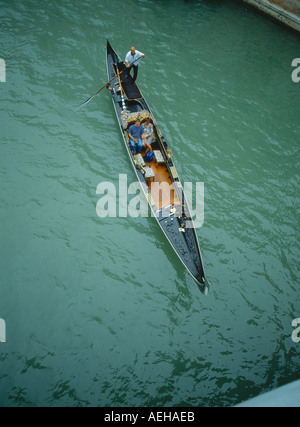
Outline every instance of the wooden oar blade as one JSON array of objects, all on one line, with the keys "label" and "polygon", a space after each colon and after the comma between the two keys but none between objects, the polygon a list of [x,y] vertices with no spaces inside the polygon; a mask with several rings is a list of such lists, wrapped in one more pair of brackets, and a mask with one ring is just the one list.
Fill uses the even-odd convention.
[{"label": "wooden oar blade", "polygon": [[76,110],[77,110],[82,107],[88,104],[96,95],[97,94],[94,94],[83,103],[76,108]]}]

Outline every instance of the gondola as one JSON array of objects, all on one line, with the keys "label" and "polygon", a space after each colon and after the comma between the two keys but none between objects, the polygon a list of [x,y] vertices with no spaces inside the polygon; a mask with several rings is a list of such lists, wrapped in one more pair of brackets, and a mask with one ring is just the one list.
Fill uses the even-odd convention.
[{"label": "gondola", "polygon": [[[128,155],[149,205],[156,220],[180,260],[194,279],[203,293],[207,295],[209,288],[209,284],[206,278],[199,244],[189,209],[178,174],[174,165],[172,152],[157,124],[151,111],[138,86],[134,81],[125,64],[112,48],[109,42],[107,42],[107,63],[108,77],[111,82],[110,87],[112,99],[118,121]],[[133,152],[128,135],[128,129],[138,119],[142,123],[149,117],[154,129],[155,141],[152,146],[154,157],[151,162],[145,163],[143,153],[138,155]],[[162,188],[167,190],[156,191],[160,184]]]}]

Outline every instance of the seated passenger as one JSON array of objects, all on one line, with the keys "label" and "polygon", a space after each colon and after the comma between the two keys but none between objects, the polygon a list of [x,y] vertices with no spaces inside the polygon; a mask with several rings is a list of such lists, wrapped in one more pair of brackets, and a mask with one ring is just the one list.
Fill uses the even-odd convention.
[{"label": "seated passenger", "polygon": [[150,118],[147,118],[144,124],[142,125],[144,130],[145,138],[145,142],[150,146],[150,150],[152,151],[151,146],[155,139],[154,132],[154,128],[151,122]]},{"label": "seated passenger", "polygon": [[134,125],[131,125],[128,131],[131,146],[133,150],[134,154],[141,153],[144,146],[144,144],[141,139],[145,140],[145,138],[144,131],[139,120],[137,120]]}]

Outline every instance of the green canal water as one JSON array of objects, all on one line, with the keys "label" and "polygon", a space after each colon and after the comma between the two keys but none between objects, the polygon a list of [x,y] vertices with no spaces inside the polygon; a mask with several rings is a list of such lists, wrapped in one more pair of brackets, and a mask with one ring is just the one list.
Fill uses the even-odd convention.
[{"label": "green canal water", "polygon": [[[0,174],[1,178],[0,207],[1,244],[0,249],[0,317],[6,321],[6,343],[0,343],[0,406],[76,406],[80,405],[121,406],[229,406],[300,378],[300,344],[292,341],[292,320],[300,317],[299,276],[299,196],[300,84],[291,82],[292,60],[299,56],[299,36],[256,13],[243,3],[232,1],[128,0],[72,1],[0,0],[0,55],[6,62],[6,83],[0,83]],[[208,278],[212,286],[208,298],[204,297],[179,261],[152,218],[98,218],[96,187],[102,181],[118,183],[119,173],[128,174],[128,182],[136,181],[119,130],[109,93],[105,91],[80,111],[74,109],[107,81],[105,52],[107,38],[123,58],[132,44],[148,56],[140,65],[139,84],[173,150],[178,170],[183,182],[205,182],[205,223],[198,233]]]}]

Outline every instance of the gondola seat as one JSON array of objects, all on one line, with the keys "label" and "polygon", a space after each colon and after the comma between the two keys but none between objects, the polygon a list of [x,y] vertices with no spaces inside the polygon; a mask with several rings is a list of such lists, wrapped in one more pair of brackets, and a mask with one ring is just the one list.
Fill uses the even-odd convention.
[{"label": "gondola seat", "polygon": [[160,150],[155,150],[153,151],[154,155],[155,161],[157,165],[160,164],[165,164],[165,160]]},{"label": "gondola seat", "polygon": [[176,170],[175,166],[171,166],[170,169],[171,175],[173,179],[178,179],[178,177],[179,179],[178,174]]},{"label": "gondola seat", "polygon": [[144,159],[141,154],[136,154],[134,157],[135,162],[136,166],[140,166],[144,167],[145,165]]},{"label": "gondola seat", "polygon": [[148,166],[144,168],[143,169],[145,173],[144,172],[144,177],[146,180],[147,181],[151,179],[153,179],[154,181],[155,175],[155,174],[152,168],[150,167],[152,166]]}]

